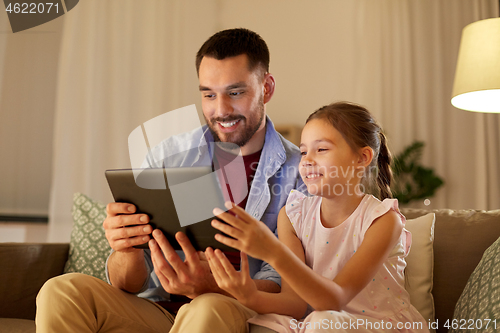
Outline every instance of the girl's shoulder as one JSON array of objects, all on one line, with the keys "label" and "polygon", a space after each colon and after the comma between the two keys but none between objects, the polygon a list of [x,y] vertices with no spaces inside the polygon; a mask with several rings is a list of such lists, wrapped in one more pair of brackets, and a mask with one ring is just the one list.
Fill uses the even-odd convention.
[{"label": "girl's shoulder", "polygon": [[360,212],[362,223],[362,228],[363,234],[373,223],[377,219],[392,210],[392,211],[396,212],[398,217],[401,221],[404,227],[406,222],[406,218],[400,212],[398,203],[397,199],[385,199],[381,201],[372,195],[366,195],[365,199],[362,204],[363,206]]},{"label": "girl's shoulder", "polygon": [[285,207],[285,211],[288,217],[292,222],[296,222],[303,215],[304,215],[321,201],[321,198],[316,196],[308,196],[301,192],[296,190],[292,190],[289,195],[287,199]]},{"label": "girl's shoulder", "polygon": [[391,199],[387,198],[382,201],[372,195],[366,195],[366,200],[363,200],[363,210],[365,217],[372,221],[382,216],[388,212],[388,211],[393,210],[403,219],[403,222],[405,222],[405,217],[400,213],[398,201],[397,199]]},{"label": "girl's shoulder", "polygon": [[297,190],[291,190],[286,202],[286,211],[287,215],[292,214],[296,214],[302,211],[301,208],[310,205],[315,202],[322,198],[315,196],[309,196]]}]

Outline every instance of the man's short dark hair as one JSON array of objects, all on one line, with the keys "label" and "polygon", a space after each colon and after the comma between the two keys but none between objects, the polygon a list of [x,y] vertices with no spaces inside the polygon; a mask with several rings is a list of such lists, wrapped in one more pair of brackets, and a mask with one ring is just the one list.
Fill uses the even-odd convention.
[{"label": "man's short dark hair", "polygon": [[247,54],[248,60],[249,70],[252,71],[258,66],[262,67],[263,73],[269,72],[269,67],[270,57],[269,50],[264,40],[256,33],[247,29],[241,28],[237,28],[220,31],[209,38],[200,48],[196,56],[196,68],[198,75],[201,62],[204,56],[218,60],[222,60],[226,58],[238,56],[243,54]]}]

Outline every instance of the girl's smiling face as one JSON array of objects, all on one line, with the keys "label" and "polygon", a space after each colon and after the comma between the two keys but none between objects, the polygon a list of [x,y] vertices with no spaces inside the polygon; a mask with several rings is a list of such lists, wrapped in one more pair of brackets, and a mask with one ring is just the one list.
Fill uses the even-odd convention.
[{"label": "girl's smiling face", "polygon": [[355,195],[355,189],[358,185],[365,169],[360,170],[364,165],[362,156],[355,152],[347,142],[339,131],[326,120],[322,119],[312,119],[307,123],[302,131],[300,149],[302,156],[299,169],[302,178],[308,189],[309,194],[327,197],[332,197],[350,193]]}]

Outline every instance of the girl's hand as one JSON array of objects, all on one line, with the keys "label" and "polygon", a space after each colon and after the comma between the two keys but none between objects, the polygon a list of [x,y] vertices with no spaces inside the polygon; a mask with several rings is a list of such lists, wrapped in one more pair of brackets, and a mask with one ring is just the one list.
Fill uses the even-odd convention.
[{"label": "girl's hand", "polygon": [[282,245],[270,229],[262,222],[255,219],[244,210],[235,204],[227,201],[225,205],[233,215],[228,212],[224,212],[218,208],[213,210],[214,215],[226,222],[226,224],[216,220],[212,220],[212,226],[230,237],[219,234],[215,236],[216,240],[224,244],[239,250],[253,257],[269,262],[269,259],[276,255],[276,251]]},{"label": "girl's hand", "polygon": [[251,303],[252,296],[255,296],[258,290],[255,283],[250,276],[249,271],[248,259],[245,253],[241,252],[241,272],[236,271],[225,255],[219,249],[213,250],[211,248],[207,248],[205,254],[208,260],[209,265],[216,282],[220,288],[229,293],[244,305]]}]

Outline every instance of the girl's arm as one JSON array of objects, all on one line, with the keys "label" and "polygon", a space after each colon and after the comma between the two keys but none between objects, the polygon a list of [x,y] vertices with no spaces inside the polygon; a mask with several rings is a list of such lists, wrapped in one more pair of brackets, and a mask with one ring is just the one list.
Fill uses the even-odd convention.
[{"label": "girl's arm", "polygon": [[[362,243],[356,252],[332,281],[316,273],[304,263],[303,250],[300,258],[289,248],[285,246],[278,246],[274,242],[262,243],[262,239],[252,242],[250,237],[246,237],[248,233],[248,227],[253,224],[253,218],[240,208],[234,205],[231,211],[239,216],[234,217],[226,213],[218,215],[232,226],[214,223],[214,227],[237,239],[231,239],[218,234],[217,239],[224,244],[237,248],[255,257],[268,262],[281,276],[292,289],[304,300],[317,310],[340,310],[354,298],[369,282],[380,268],[399,239],[403,228],[402,222],[396,212],[391,211],[376,219],[368,229]],[[280,225],[291,224],[282,208],[279,221]]]},{"label": "girl's arm", "polygon": [[290,288],[282,278],[281,293],[270,293],[257,290],[255,283],[250,277],[248,269],[248,260],[246,254],[242,252],[242,260],[241,271],[237,272],[222,252],[218,250],[207,249],[206,251],[209,264],[215,279],[220,288],[226,291],[247,307],[259,313],[276,313],[288,315],[300,320],[307,308],[307,304]]},{"label": "girl's arm", "polygon": [[356,252],[332,281],[316,273],[302,262],[290,255],[286,255],[287,260],[276,260],[285,255],[278,253],[272,258],[265,258],[290,285],[298,295],[311,305],[316,310],[342,310],[370,281],[387,258],[399,239],[403,228],[402,222],[394,211],[390,211],[374,221],[365,234],[364,240]]}]

